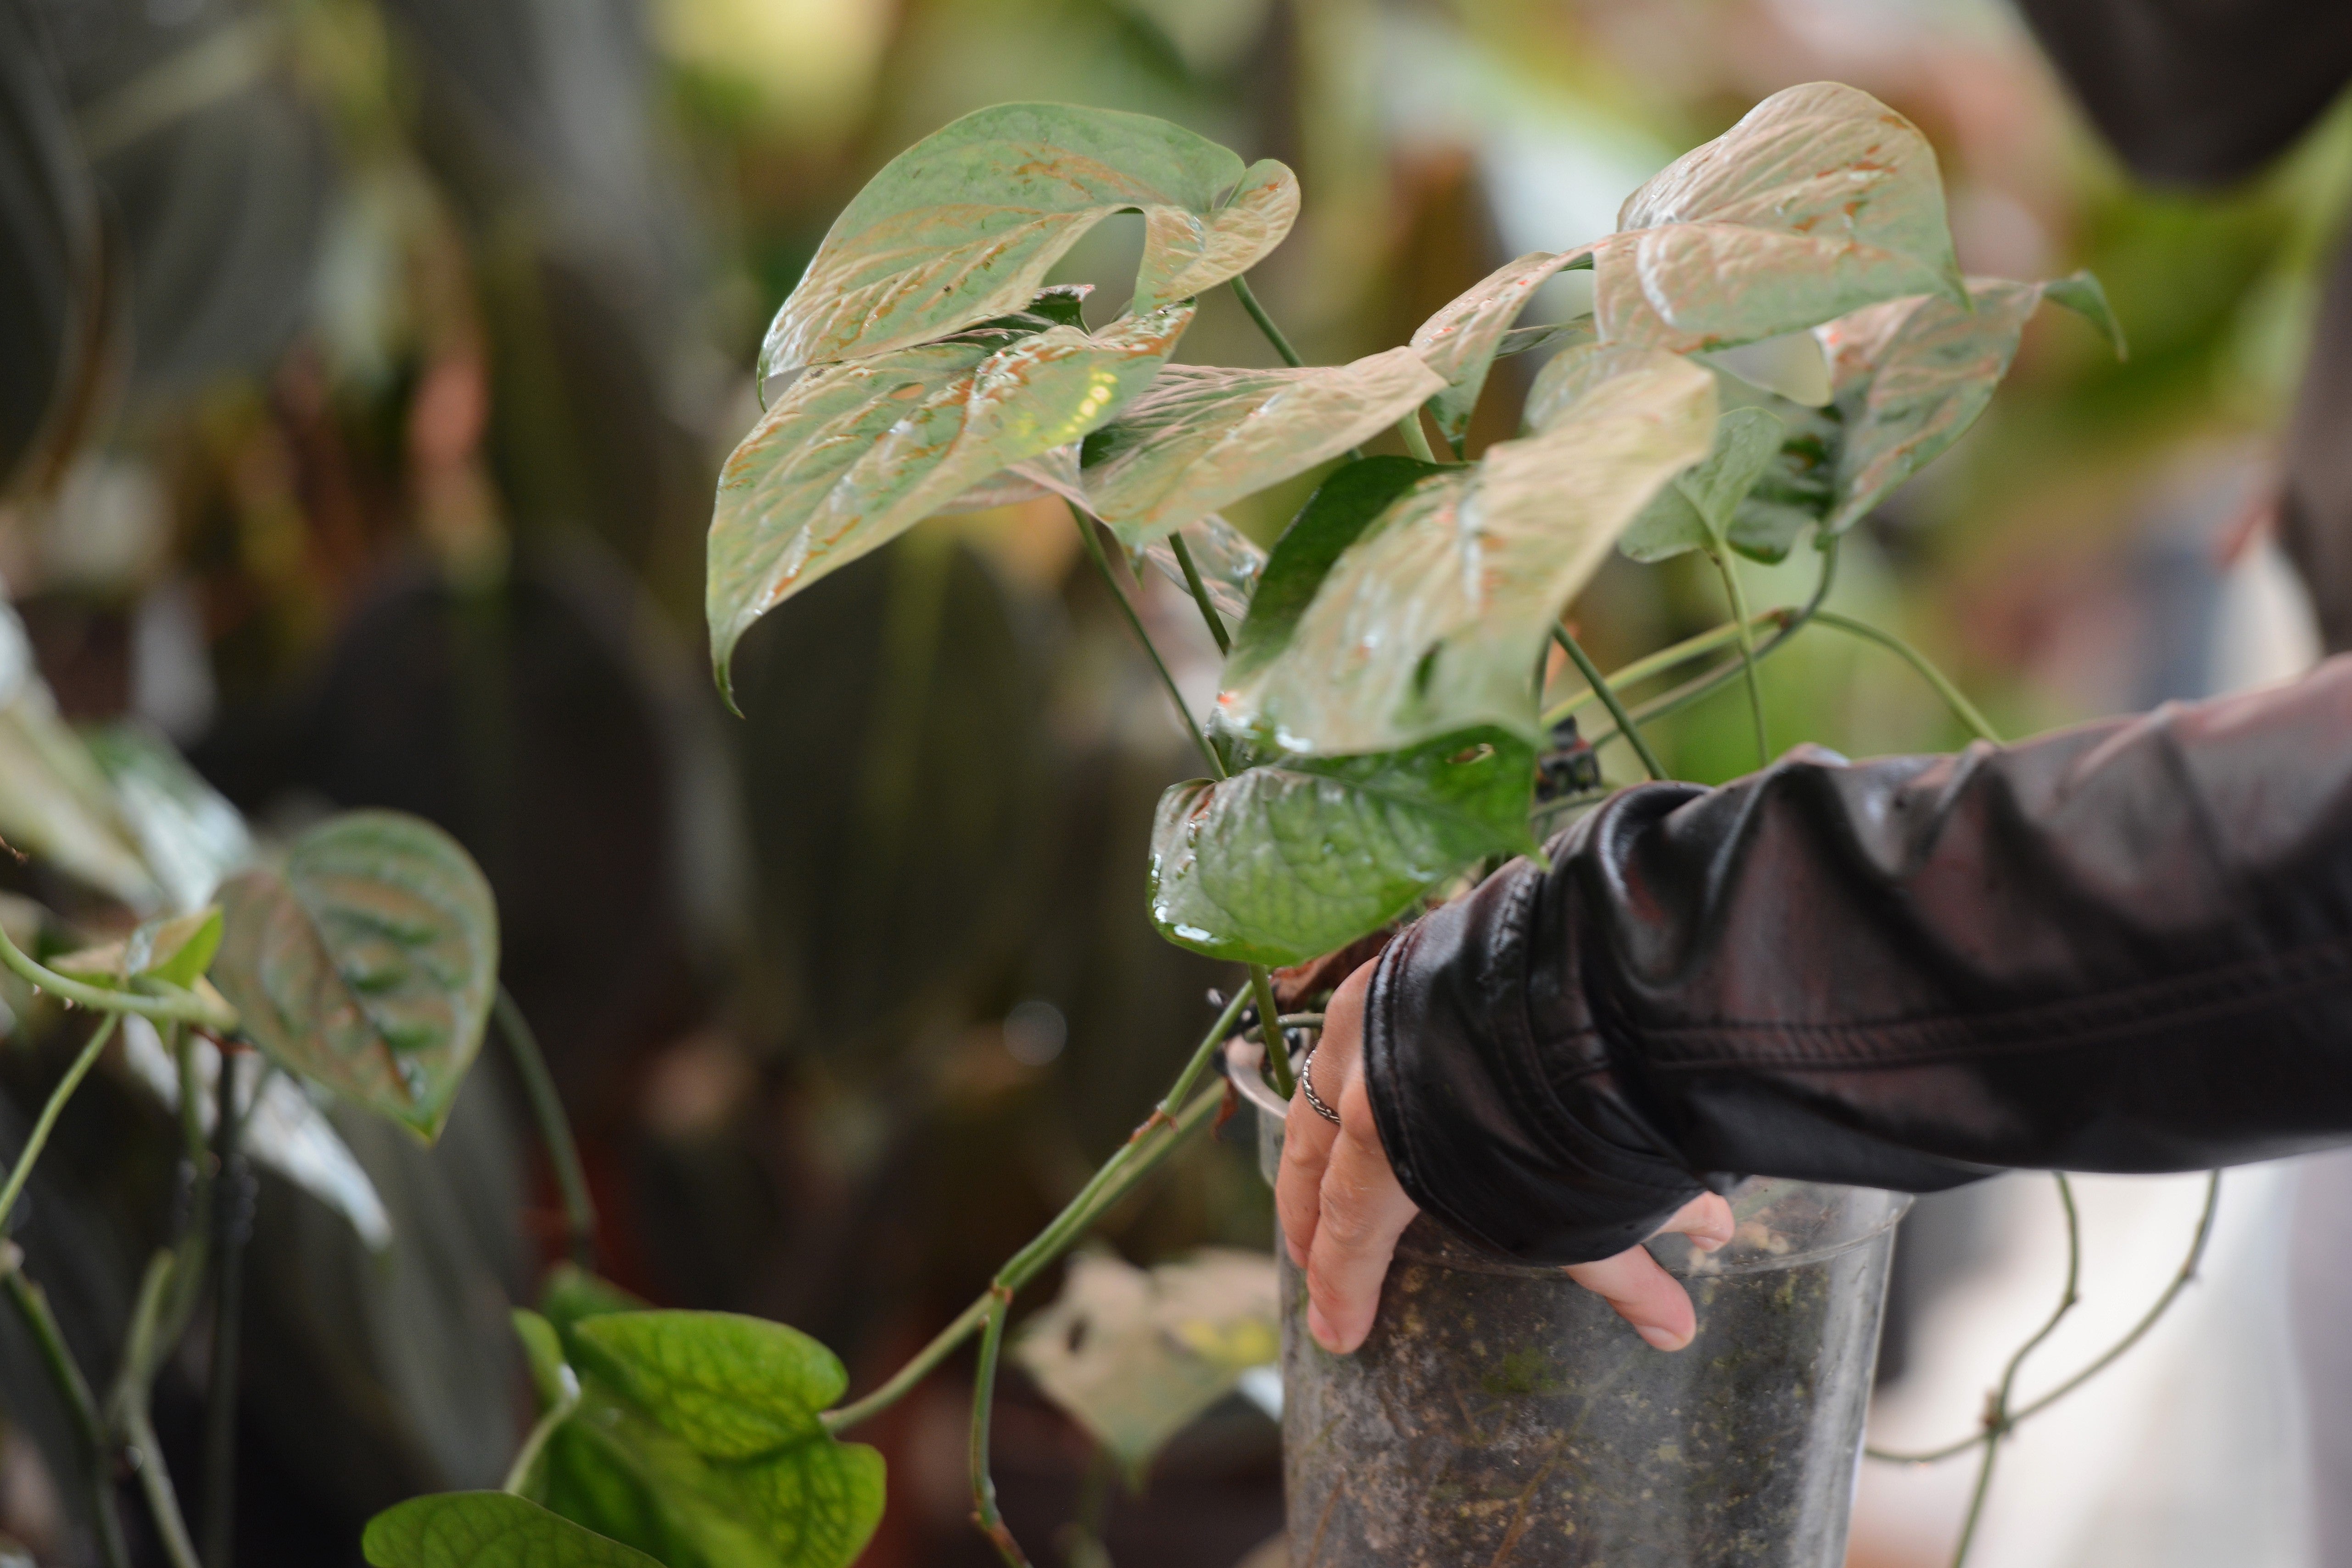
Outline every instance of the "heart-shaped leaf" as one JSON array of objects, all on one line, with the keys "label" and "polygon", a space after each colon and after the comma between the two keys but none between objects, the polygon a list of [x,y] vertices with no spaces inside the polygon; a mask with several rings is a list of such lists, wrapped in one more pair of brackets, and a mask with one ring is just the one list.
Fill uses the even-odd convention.
[{"label": "heart-shaped leaf", "polygon": [[1932,292],[1967,308],[1933,149],[1914,125],[1866,93],[1836,83],[1813,83],[1774,93],[1720,137],[1675,161],[1630,196],[1620,214],[1621,233],[1601,243],[1596,259],[1595,306],[1601,338],[1685,351],[1725,347],[1802,329],[1881,301]]},{"label": "heart-shaped leaf", "polygon": [[1173,786],[1163,795],[1155,821],[1150,873],[1151,917],[1167,940],[1213,957],[1278,966],[1331,951],[1385,923],[1484,855],[1535,852],[1528,825],[1535,781],[1533,748],[1513,734],[1491,730],[1454,737],[1389,755],[1288,758],[1247,768],[1222,781],[1196,780]]},{"label": "heart-shaped leaf", "polygon": [[464,850],[438,827],[402,813],[368,810],[337,815],[297,838],[281,870],[249,869],[222,885],[223,938],[213,969],[215,981],[240,1014],[245,1033],[278,1065],[432,1138],[436,1137],[481,1040],[497,985],[499,933],[490,888]]},{"label": "heart-shaped leaf", "polygon": [[408,1500],[376,1515],[367,1526],[361,1542],[365,1560],[375,1568],[662,1568],[656,1560],[631,1547],[595,1533],[531,1501],[498,1490],[429,1495]]},{"label": "heart-shaped leaf", "polygon": [[[1443,434],[1458,450],[1466,435],[1475,407],[1493,363],[1517,317],[1538,287],[1571,262],[1589,262],[1591,246],[1569,253],[1531,253],[1509,262],[1436,312],[1413,333],[1410,344],[1447,383],[1431,401],[1431,411]],[[1572,336],[1577,329],[1566,325],[1535,329],[1518,351],[1557,336]]]},{"label": "heart-shaped leaf", "polygon": [[1393,424],[1444,384],[1411,348],[1398,348],[1343,366],[1278,370],[1237,370],[1173,365],[1085,444],[1082,480],[1089,508],[1134,549],[1209,513],[1320,464]]},{"label": "heart-shaped leaf", "polygon": [[1130,310],[1145,314],[1204,291],[1250,268],[1285,237],[1297,214],[1299,191],[1288,168],[1268,160],[1245,169],[1234,153],[1173,124],[1147,116],[1057,104],[1015,103],[983,110],[961,119],[898,154],[842,211],[799,285],[780,309],[762,344],[763,374],[879,353],[934,340],[962,327],[1024,308],[1038,291],[1048,270],[1089,228],[1117,212],[1139,210],[1145,216],[1145,247]]},{"label": "heart-shaped leaf", "polygon": [[1717,558],[1723,555],[1737,509],[1780,451],[1786,429],[1774,414],[1758,406],[1726,409],[1718,417],[1714,443],[1706,458],[1664,486],[1620,538],[1620,549],[1631,559],[1650,563],[1696,549]]},{"label": "heart-shaped leaf", "polygon": [[91,984],[122,989],[134,978],[155,978],[184,988],[193,988],[207,969],[221,943],[223,925],[220,908],[215,906],[142,924],[126,937],[55,958],[47,966],[65,976]]},{"label": "heart-shaped leaf", "polygon": [[1490,447],[1476,465],[1431,478],[1403,494],[1338,559],[1292,632],[1284,656],[1249,677],[1230,683],[1218,701],[1225,727],[1274,737],[1286,750],[1331,755],[1383,753],[1490,725],[1541,742],[1529,674],[1556,620],[1638,512],[1673,476],[1704,458],[1711,446],[1717,403],[1713,376],[1677,355],[1654,353],[1589,392],[1532,435]]},{"label": "heart-shaped leaf", "polygon": [[669,1568],[845,1568],[864,1548],[880,1517],[885,1489],[882,1457],[870,1448],[838,1443],[821,1427],[816,1415],[839,1396],[847,1381],[838,1361],[814,1342],[781,1324],[720,1313],[625,1311],[596,1298],[561,1332],[580,1377],[579,1408],[551,1434],[538,1479],[549,1508],[649,1552]]},{"label": "heart-shaped leaf", "polygon": [[725,691],[733,648],[749,625],[792,594],[894,538],[998,471],[1087,435],[1150,382],[1192,317],[1191,306],[1177,306],[1118,321],[1097,335],[1062,326],[1004,340],[991,332],[809,371],[798,381],[735,450],[722,472],[708,547],[707,607],[715,671]]}]

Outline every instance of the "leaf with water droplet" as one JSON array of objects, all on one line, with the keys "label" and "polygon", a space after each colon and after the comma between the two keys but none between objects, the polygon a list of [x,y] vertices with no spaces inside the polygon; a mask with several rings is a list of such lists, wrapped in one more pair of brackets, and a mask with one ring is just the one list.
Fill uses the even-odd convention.
[{"label": "leaf with water droplet", "polygon": [[490,887],[464,850],[442,830],[404,813],[366,810],[333,816],[295,840],[281,869],[252,868],[221,884],[222,941],[211,969],[220,989],[238,1010],[245,1033],[275,1064],[431,1138],[436,1137],[480,1043],[498,982],[499,931]]},{"label": "leaf with water droplet", "polygon": [[1095,225],[1117,212],[1139,210],[1145,218],[1144,249],[1130,310],[1145,314],[1205,291],[1250,268],[1286,236],[1297,211],[1298,185],[1288,169],[1271,160],[1245,168],[1232,152],[1168,121],[1137,114],[1051,103],[1013,103],[968,114],[898,154],[845,208],[767,332],[761,357],[764,375],[908,348],[1028,307],[1053,265]]}]

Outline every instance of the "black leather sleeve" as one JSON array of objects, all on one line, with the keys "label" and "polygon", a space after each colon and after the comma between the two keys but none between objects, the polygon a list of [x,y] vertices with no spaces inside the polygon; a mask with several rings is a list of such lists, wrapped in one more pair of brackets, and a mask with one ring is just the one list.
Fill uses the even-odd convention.
[{"label": "black leather sleeve", "polygon": [[2285,686],[2064,731],[2012,747],[1852,764],[1810,750],[1722,789],[1656,784],[1622,791],[1552,842],[1549,869],[1523,861],[1416,925],[1382,955],[1368,998],[1365,1060],[1381,1135],[1405,1188],[1425,1209],[1476,1239],[1533,1261],[1580,1262],[1632,1246],[1716,1176],[1758,1173],[1926,1192],[2011,1166],[2151,1173],[2248,1162],[2352,1139],[2352,656]]}]

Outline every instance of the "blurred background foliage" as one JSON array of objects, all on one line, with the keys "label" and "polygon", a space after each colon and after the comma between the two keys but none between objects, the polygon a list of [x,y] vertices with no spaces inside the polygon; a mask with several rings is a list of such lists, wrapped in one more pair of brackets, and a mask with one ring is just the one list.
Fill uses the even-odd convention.
[{"label": "blurred background foliage", "polygon": [[[0,509],[0,570],[68,719],[152,725],[265,829],[370,803],[420,811],[460,836],[496,885],[510,984],[552,1058],[606,1217],[605,1271],[656,1301],[782,1317],[835,1346],[866,1385],[961,1305],[1142,1115],[1234,977],[1157,942],[1140,896],[1150,805],[1188,752],[1055,505],[980,514],[910,536],[763,622],[738,656],[745,721],[722,715],[701,659],[701,545],[718,461],[757,414],[748,370],[761,331],[846,198],[894,152],[959,114],[1003,99],[1056,99],[1152,112],[1299,171],[1305,215],[1257,286],[1312,361],[1376,351],[1512,254],[1594,238],[1639,180],[1783,85],[1835,77],[1895,104],[1939,147],[1964,266],[2030,279],[2089,266],[2104,278],[2135,350],[2120,368],[2080,324],[2045,313],[1979,429],[1850,541],[1839,594],[1928,648],[2016,732],[2208,688],[2229,615],[2293,619],[2264,528],[2315,286],[2352,175],[2352,128],[2339,112],[2271,173],[2223,193],[2135,187],[2082,127],[2014,16],[1988,0],[4,0],[0,101],[33,179],[0,193],[25,264],[0,364],[0,431],[36,437]],[[555,1248],[554,1197],[499,1067],[485,1068],[434,1153],[338,1117],[390,1220],[381,1248],[299,1186],[265,1183],[254,1254],[238,1562],[352,1563],[365,1514],[414,1490],[495,1483],[523,1423],[527,1393],[503,1321]],[[92,1363],[110,1361],[142,1245],[169,1218],[171,1176],[111,1159],[158,1111],[124,1083],[75,1102],[26,1239]],[[1279,1521],[1273,1427],[1233,1400],[1181,1442],[1108,1530],[1121,1564],[1232,1563]],[[1862,754],[1957,744],[1961,735],[1903,666],[1816,634],[1768,668],[1774,733]],[[961,1518],[959,1388],[950,1378],[877,1425],[896,1479],[873,1564],[983,1561]],[[1203,1145],[1108,1229],[1131,1260],[1270,1239],[1265,1200],[1242,1150]],[[18,1344],[1,1337],[0,1521],[47,1563],[92,1562],[85,1521],[43,1467],[59,1437]],[[1720,620],[1719,589],[1685,559],[1664,570],[1612,564],[1575,612],[1606,665]],[[1016,1531],[1044,1540],[1087,1485],[1087,1445],[1019,1387],[1000,1420],[999,1477]],[[1751,761],[1742,697],[1730,688],[1665,730],[1676,771],[1720,779]],[[1214,659],[1185,603],[1147,574],[1146,609],[1196,699],[1213,690]],[[1258,365],[1272,356],[1225,293],[1205,300],[1180,358]],[[14,1125],[61,1068],[56,1039],[22,1028],[0,1062]],[[1061,277],[1130,277],[1139,232],[1117,220],[1071,254]],[[1500,369],[1471,444],[1508,436],[1530,365]],[[1271,539],[1313,476],[1241,507],[1234,520]],[[167,1441],[192,1437],[194,1366],[161,1391]],[[1811,552],[1756,578],[1759,603],[1803,596]],[[87,894],[67,904],[100,928],[120,916]]]}]

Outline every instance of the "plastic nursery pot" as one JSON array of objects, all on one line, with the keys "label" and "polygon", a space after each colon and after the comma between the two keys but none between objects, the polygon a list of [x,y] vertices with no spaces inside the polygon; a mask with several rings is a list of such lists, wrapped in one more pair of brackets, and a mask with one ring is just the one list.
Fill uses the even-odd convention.
[{"label": "plastic nursery pot", "polygon": [[[1698,1337],[1679,1354],[1650,1349],[1602,1301],[1554,1270],[1499,1259],[1421,1216],[1402,1239],[1369,1340],[1350,1356],[1327,1354],[1306,1333],[1304,1277],[1282,1256],[1284,1446],[1289,1568],[1559,1568],[1639,1563],[1647,1568],[1840,1568],[1844,1548],[1895,1226],[1911,1201],[1907,1195],[1758,1177],[1729,1194],[1738,1223],[1736,1239],[1710,1256],[1676,1237],[1652,1241],[1650,1251],[1691,1291]],[[1229,1075],[1257,1113],[1261,1172],[1271,1184],[1279,1165],[1285,1107],[1256,1071],[1257,1046],[1229,1048]]]}]

